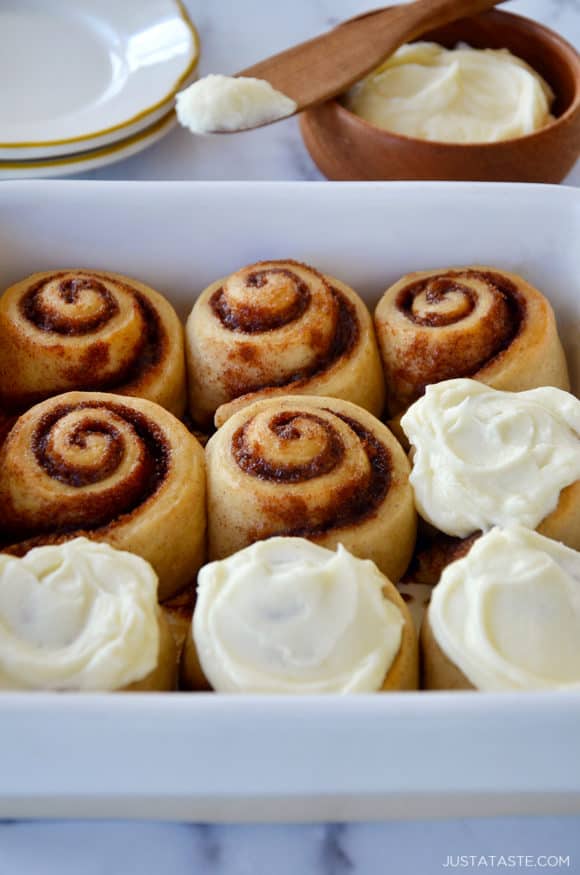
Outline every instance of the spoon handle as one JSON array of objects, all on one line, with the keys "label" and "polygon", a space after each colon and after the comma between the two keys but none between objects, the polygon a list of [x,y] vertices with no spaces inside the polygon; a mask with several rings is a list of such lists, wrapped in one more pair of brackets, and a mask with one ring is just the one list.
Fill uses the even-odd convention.
[{"label": "spoon handle", "polygon": [[420,36],[429,30],[461,18],[477,14],[499,4],[505,0],[416,0],[414,2],[371,11],[344,22],[329,32],[268,58],[241,72],[237,75],[263,79],[296,102],[298,112],[341,94],[377,67],[404,43]]}]

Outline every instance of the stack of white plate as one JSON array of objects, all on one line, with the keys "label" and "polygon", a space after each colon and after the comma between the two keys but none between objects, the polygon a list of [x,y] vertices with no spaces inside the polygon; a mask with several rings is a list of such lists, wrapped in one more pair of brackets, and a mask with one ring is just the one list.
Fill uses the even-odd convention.
[{"label": "stack of white plate", "polygon": [[51,177],[79,173],[129,157],[159,140],[175,125],[174,94],[194,79],[199,55],[199,37],[180,0],[1,0],[0,11],[0,179]]}]

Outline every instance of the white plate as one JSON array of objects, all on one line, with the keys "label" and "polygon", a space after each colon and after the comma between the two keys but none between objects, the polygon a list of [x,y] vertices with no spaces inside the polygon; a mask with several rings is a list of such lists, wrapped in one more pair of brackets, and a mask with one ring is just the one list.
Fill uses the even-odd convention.
[{"label": "white plate", "polygon": [[0,160],[0,180],[33,179],[69,176],[82,173],[120,161],[144,150],[162,138],[176,126],[178,120],[173,109],[149,127],[131,136],[107,146],[68,156],[38,160],[5,162]]},{"label": "white plate", "polygon": [[0,13],[0,159],[19,160],[65,155],[103,146],[134,134],[156,121],[171,109],[175,93],[193,78],[199,54],[197,33],[180,0],[50,0],[1,0]]},{"label": "white plate", "polygon": [[[58,816],[139,817],[206,820],[343,820],[400,816],[580,812],[580,696],[571,694],[419,693],[342,697],[250,697],[207,694],[91,695],[6,693],[0,696],[0,817]],[[185,316],[198,292],[212,280],[258,259],[290,257],[309,262],[353,285],[372,304],[388,284],[412,269],[486,263],[521,273],[546,292],[555,307],[578,391],[580,387],[580,191],[561,187],[462,183],[188,183],[8,182],[0,187],[0,288],[34,271],[74,264],[122,272],[140,278],[166,293]]]}]

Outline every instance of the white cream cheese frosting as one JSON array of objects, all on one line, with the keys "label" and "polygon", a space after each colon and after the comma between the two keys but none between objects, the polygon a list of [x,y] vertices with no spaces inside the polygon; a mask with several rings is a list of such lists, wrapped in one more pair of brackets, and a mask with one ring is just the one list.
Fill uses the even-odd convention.
[{"label": "white cream cheese frosting", "polygon": [[159,647],[159,628],[157,616],[157,577],[150,564],[138,556],[83,538],[78,538],[64,544],[39,547],[31,550],[21,559],[0,553],[0,689],[73,690],[115,690],[142,679],[157,666]]},{"label": "white cream cheese frosting", "polygon": [[221,692],[288,693],[372,692],[380,688],[401,644],[404,619],[399,608],[386,599],[381,591],[386,580],[371,561],[355,558],[341,544],[335,553],[301,538],[275,537],[252,545],[221,561],[212,562],[201,569],[198,580],[198,593],[192,626],[195,645],[204,673],[214,689]]},{"label": "white cream cheese frosting", "polygon": [[496,142],[532,133],[551,121],[550,108],[554,94],[541,76],[522,60],[506,50],[476,49],[461,44],[451,51],[433,42],[418,42],[402,46],[379,68],[350,91],[345,102],[349,109],[374,125],[399,134],[432,141],[464,143]]},{"label": "white cream cheese frosting", "polygon": [[466,379],[455,379],[428,386],[424,396],[411,406],[401,420],[401,426],[413,448],[413,465],[410,477],[420,515],[442,532],[464,538],[476,531],[516,522],[534,529],[557,507],[561,490],[580,479],[580,401],[563,390],[547,387],[516,393],[495,390],[477,381]]},{"label": "white cream cheese frosting", "polygon": [[204,134],[242,130],[281,119],[293,114],[297,107],[294,101],[271,86],[267,81],[249,77],[233,77],[210,73],[176,95],[176,110],[179,123],[196,134]]},{"label": "white cream cheese frosting", "polygon": [[434,635],[441,649],[460,669],[476,688],[488,691],[580,688],[580,553],[523,527],[515,525],[504,529],[495,528],[476,541],[467,555],[447,566],[433,592],[429,610],[429,620]]}]

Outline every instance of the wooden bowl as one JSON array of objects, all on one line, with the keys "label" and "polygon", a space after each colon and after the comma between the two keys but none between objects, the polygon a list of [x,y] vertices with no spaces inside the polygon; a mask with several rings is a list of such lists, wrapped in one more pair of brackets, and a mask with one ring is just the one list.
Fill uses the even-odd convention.
[{"label": "wooden bowl", "polygon": [[464,19],[425,34],[421,39],[437,42],[451,49],[461,40],[476,48],[506,48],[524,60],[550,84],[556,96],[552,111],[556,119],[536,133],[500,142],[477,144],[457,144],[427,141],[386,131],[369,123],[348,110],[337,100],[328,101],[301,114],[301,131],[307,148],[318,167],[331,180],[465,180],[558,183],[565,177],[580,155],[580,54],[557,33],[532,20],[506,12],[491,11],[469,19]]}]

